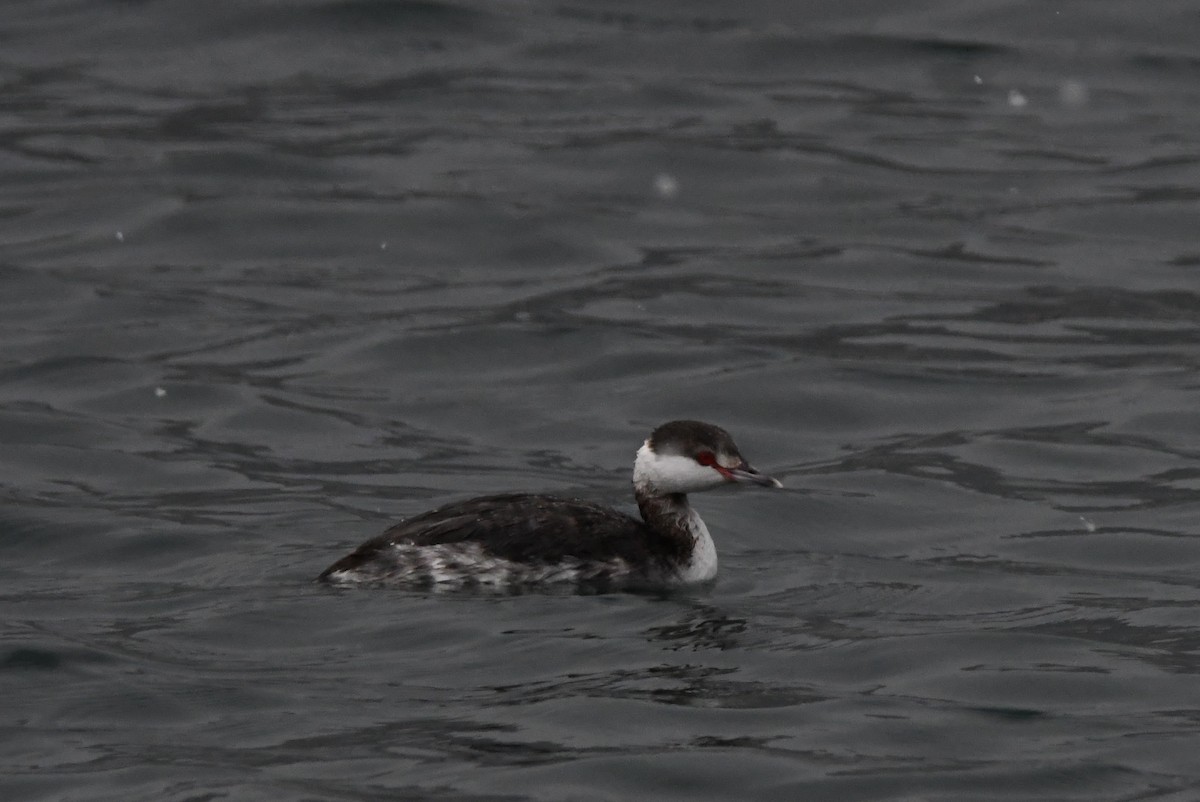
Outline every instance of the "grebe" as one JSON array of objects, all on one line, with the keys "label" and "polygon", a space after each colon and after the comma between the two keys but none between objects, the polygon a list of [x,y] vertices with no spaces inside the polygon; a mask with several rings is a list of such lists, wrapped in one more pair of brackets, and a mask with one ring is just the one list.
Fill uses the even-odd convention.
[{"label": "grebe", "polygon": [[638,450],[633,471],[634,493],[643,521],[588,501],[533,494],[489,495],[447,505],[396,524],[327,568],[318,579],[339,584],[376,583],[426,587],[514,587],[546,583],[568,583],[601,588],[676,585],[710,581],[717,572],[717,557],[709,530],[690,506],[686,494],[729,484],[748,484],[779,488],[781,483],[749,466],[727,431],[707,423],[681,419],[658,426]]}]

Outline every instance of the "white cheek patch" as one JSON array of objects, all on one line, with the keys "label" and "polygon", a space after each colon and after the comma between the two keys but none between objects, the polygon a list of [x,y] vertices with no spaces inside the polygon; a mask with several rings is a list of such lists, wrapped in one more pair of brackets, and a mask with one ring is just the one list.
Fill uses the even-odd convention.
[{"label": "white cheek patch", "polygon": [[725,468],[730,469],[736,468],[741,464],[741,460],[738,458],[728,454],[722,453],[717,455],[716,460],[718,464]]},{"label": "white cheek patch", "polygon": [[716,468],[702,466],[690,458],[678,455],[658,455],[650,449],[647,442],[639,449],[634,468],[634,484],[649,484],[661,493],[684,493],[704,490],[723,485],[726,480]]}]

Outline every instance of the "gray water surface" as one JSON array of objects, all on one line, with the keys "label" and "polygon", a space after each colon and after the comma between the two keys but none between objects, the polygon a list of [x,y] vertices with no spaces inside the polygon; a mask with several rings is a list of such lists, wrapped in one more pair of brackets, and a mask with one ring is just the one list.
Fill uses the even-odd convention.
[{"label": "gray water surface", "polygon": [[[8,3],[0,67],[0,791],[5,800],[901,800],[908,802],[1200,799],[1200,139],[1200,18],[1192,2],[929,3],[337,2],[60,2]],[[555,491],[628,507],[632,453],[655,424],[682,416],[718,422],[786,491],[697,496],[722,559],[716,585],[660,594],[498,596],[328,589],[311,581],[326,565],[394,520],[460,497],[507,490]]]}]

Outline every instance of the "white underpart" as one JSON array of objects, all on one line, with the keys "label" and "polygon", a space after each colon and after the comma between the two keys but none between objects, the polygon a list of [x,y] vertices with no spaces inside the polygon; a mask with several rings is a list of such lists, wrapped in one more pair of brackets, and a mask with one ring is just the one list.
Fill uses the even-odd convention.
[{"label": "white underpart", "polygon": [[717,575],[718,565],[718,560],[714,542],[704,522],[694,510],[689,510],[689,516],[688,525],[695,538],[693,551],[690,560],[680,569],[679,576],[681,582],[687,584],[703,582],[713,579]]},{"label": "white underpart", "polygon": [[647,440],[638,451],[634,464],[633,480],[635,485],[648,485],[661,494],[686,493],[706,490],[723,485],[728,480],[715,468],[703,466],[690,457],[669,454],[661,455],[652,450]]}]

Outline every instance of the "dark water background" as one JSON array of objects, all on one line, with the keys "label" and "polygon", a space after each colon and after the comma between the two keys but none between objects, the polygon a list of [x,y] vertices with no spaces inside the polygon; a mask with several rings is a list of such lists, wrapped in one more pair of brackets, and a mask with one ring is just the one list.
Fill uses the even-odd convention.
[{"label": "dark water background", "polygon": [[[1200,800],[1200,10],[1194,2],[516,2],[88,2],[7,2],[0,41],[0,792],[4,800],[1084,800]],[[441,596],[317,587],[313,575],[390,520],[469,494],[510,489],[555,490],[624,505],[633,451],[653,424],[684,415],[720,422],[788,491],[697,498],[720,548],[723,575],[714,587],[661,596]]]}]

